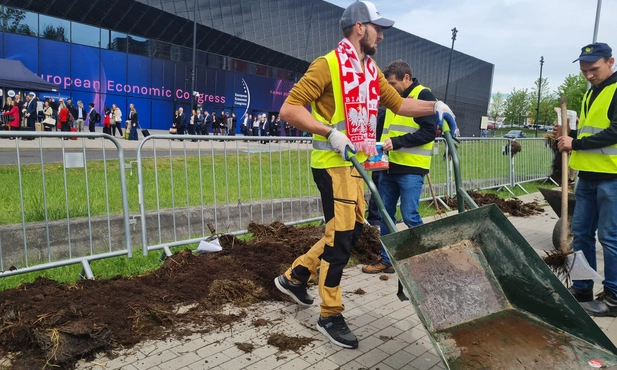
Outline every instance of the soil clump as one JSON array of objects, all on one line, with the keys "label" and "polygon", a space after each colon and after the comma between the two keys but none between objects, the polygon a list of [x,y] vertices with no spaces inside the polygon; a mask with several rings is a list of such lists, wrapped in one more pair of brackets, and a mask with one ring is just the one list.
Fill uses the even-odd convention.
[{"label": "soil clump", "polygon": [[[472,191],[467,192],[478,206],[482,206],[491,204],[495,204],[504,213],[506,213],[516,217],[525,217],[539,214],[545,211],[535,202],[524,203],[519,198],[513,198],[505,200],[498,197],[498,195],[490,193],[484,193]],[[457,203],[456,198],[445,198],[446,204],[453,209],[457,209]],[[470,209],[469,206],[466,205],[466,209]]]},{"label": "soil clump", "polygon": [[[242,308],[264,300],[288,300],[273,284],[274,278],[286,270],[297,256],[304,253],[323,236],[324,226],[293,227],[277,222],[268,225],[251,223],[247,229],[255,235],[250,241],[244,241],[230,235],[222,235],[219,239],[223,250],[219,253],[196,255],[190,250],[185,249],[166,259],[160,268],[142,276],[118,277],[107,280],[84,280],[71,284],[63,284],[44,278],[0,293],[0,357],[11,356],[14,369],[57,368],[72,368],[77,361],[103,351],[130,347],[146,339],[158,340],[172,336],[180,338],[192,333],[205,333],[228,328],[246,316],[245,312],[227,315],[221,313],[220,308],[227,303]],[[362,237],[351,257],[360,263],[368,263],[376,259],[381,248],[377,229],[365,225]],[[288,340],[301,346],[307,341],[302,338]],[[300,348],[287,342],[284,348]],[[265,320],[254,325],[268,324]]]}]

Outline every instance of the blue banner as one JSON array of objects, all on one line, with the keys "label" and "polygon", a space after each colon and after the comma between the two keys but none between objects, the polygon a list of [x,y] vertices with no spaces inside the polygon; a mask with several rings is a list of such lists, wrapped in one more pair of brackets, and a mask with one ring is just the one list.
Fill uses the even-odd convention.
[{"label": "blue banner", "polygon": [[[25,66],[45,80],[60,85],[60,97],[72,97],[74,102],[81,100],[86,106],[92,101],[98,111],[103,111],[105,106],[118,105],[126,119],[130,103],[134,104],[138,112],[140,124],[143,128],[168,129],[171,125],[174,110],[181,106],[189,113],[192,95],[191,86],[191,64],[152,58],[92,47],[27,36],[4,33],[4,43],[0,43],[1,57],[20,60]],[[247,112],[278,112],[294,82],[198,66],[195,72],[195,102],[210,112],[234,112],[239,119]]]}]

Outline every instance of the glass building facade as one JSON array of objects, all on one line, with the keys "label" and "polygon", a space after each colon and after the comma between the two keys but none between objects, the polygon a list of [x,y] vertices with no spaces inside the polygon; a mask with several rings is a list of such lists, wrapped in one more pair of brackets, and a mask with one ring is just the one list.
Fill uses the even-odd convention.
[{"label": "glass building facade", "polygon": [[[92,100],[98,108],[116,103],[125,113],[129,103],[135,104],[143,127],[168,129],[174,109],[180,106],[190,107],[192,78],[195,77],[195,90],[200,94],[195,101],[210,111],[234,111],[238,116],[244,113],[277,112],[290,89],[315,58],[330,51],[342,37],[338,22],[344,9],[321,0],[241,0],[234,2],[219,0],[198,0],[196,9],[191,0],[10,0],[0,0],[0,57],[21,60],[25,66],[45,79],[60,85],[62,96],[84,101],[85,105]],[[489,103],[493,69],[491,63],[454,51],[446,102],[454,109],[463,134],[475,133]],[[437,97],[444,101],[450,49],[394,28],[385,31],[385,37],[375,58],[382,69],[393,60],[402,59],[409,63],[422,84],[431,88]],[[197,39],[196,68],[192,71],[193,20],[197,17]]]}]

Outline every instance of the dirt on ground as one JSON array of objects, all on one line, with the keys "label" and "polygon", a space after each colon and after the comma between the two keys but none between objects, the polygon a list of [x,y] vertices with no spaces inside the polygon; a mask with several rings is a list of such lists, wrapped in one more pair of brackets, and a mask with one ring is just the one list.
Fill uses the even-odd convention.
[{"label": "dirt on ground", "polygon": [[[475,192],[473,191],[467,191],[470,196],[478,206],[482,206],[490,204],[495,204],[504,213],[506,213],[516,217],[525,217],[542,213],[545,210],[535,202],[524,203],[519,198],[513,198],[506,200],[499,198],[497,194]],[[457,209],[457,203],[456,198],[445,198],[446,204],[452,209]],[[469,210],[469,205],[465,207]]]},{"label": "dirt on ground", "polygon": [[[324,226],[293,227],[276,222],[269,225],[251,224],[247,228],[255,237],[247,242],[230,235],[222,235],[219,240],[223,250],[219,253],[195,255],[191,250],[183,250],[166,259],[160,268],[145,275],[101,280],[84,280],[71,284],[63,284],[43,278],[0,293],[0,358],[10,354],[13,358],[13,369],[72,368],[77,360],[105,351],[121,348],[128,348],[145,339],[161,339],[171,336],[182,337],[190,333],[204,333],[228,328],[247,314],[221,314],[220,307],[230,303],[237,307],[246,307],[262,300],[290,300],[273,285],[274,278],[285,271],[296,257],[304,253],[323,236]],[[362,236],[351,257],[359,263],[370,263],[376,260],[380,250],[378,230],[366,225]],[[309,343],[306,338],[284,338],[280,336],[272,340],[274,345],[295,350]],[[265,321],[255,321],[254,325],[268,325]]]}]

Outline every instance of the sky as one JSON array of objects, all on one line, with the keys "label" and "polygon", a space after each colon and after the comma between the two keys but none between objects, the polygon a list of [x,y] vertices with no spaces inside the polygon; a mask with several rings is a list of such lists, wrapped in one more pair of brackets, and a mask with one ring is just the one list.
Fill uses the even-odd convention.
[{"label": "sky", "polygon": [[[562,84],[566,76],[579,73],[579,63],[572,63],[578,56],[582,47],[592,42],[598,0],[405,0],[401,1],[385,0],[372,0],[383,17],[395,20],[395,27],[447,47],[451,47],[452,28],[456,27],[458,32],[454,47],[458,51],[494,64],[492,93],[509,94],[513,89],[532,88],[540,73],[540,57],[544,56],[542,77],[548,79],[550,89],[555,90]],[[617,55],[617,21],[613,19],[617,12],[617,0],[602,0],[601,12],[597,41],[606,43],[614,49],[613,54]],[[344,8],[351,4],[352,0],[326,0]],[[383,37],[388,38],[387,29]]]}]

